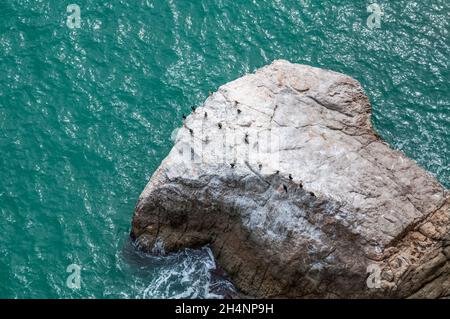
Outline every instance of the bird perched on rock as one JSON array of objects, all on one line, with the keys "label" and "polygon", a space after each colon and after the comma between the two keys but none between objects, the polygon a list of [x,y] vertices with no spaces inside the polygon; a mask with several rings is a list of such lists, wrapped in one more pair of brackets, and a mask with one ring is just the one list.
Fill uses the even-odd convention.
[{"label": "bird perched on rock", "polygon": [[275,174],[278,175],[280,172],[278,169]]},{"label": "bird perched on rock", "polygon": [[182,119],[185,120],[186,120],[186,115],[184,114],[182,114]]},{"label": "bird perched on rock", "polygon": [[287,186],[283,184],[283,188],[287,194],[288,190]]},{"label": "bird perched on rock", "polygon": [[303,186],[301,182],[299,185],[300,188],[303,188]]},{"label": "bird perched on rock", "polygon": [[308,193],[311,195],[309,196],[315,197],[315,194],[312,192]]},{"label": "bird perched on rock", "polygon": [[249,144],[248,137],[248,133],[246,133],[245,136],[244,140],[246,144]]},{"label": "bird perched on rock", "polygon": [[191,109],[194,113],[196,109],[196,107],[195,106],[191,106]]},{"label": "bird perched on rock", "polygon": [[262,168],[262,164],[259,164],[258,166],[260,171]]},{"label": "bird perched on rock", "polygon": [[230,165],[232,169],[233,168],[235,167],[235,163],[231,163]]},{"label": "bird perched on rock", "polygon": [[293,178],[291,174],[289,174],[289,179],[292,180],[293,180]]},{"label": "bird perched on rock", "polygon": [[193,129],[189,129],[190,135],[193,135],[194,132]]},{"label": "bird perched on rock", "polygon": [[205,119],[206,118],[207,118],[208,115],[206,111],[204,114]]},{"label": "bird perched on rock", "polygon": [[219,129],[222,129],[222,125],[223,124],[219,123],[218,124]]},{"label": "bird perched on rock", "polygon": [[237,109],[237,113],[240,114],[241,112],[241,110],[239,109]]}]

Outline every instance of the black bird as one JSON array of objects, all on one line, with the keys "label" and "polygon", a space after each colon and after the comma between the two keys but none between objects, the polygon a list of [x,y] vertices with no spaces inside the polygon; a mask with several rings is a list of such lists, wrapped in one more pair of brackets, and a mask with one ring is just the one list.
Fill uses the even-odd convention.
[{"label": "black bird", "polygon": [[311,195],[309,196],[315,197],[315,194],[312,192],[308,193]]},{"label": "black bird", "polygon": [[193,135],[194,132],[193,129],[189,129],[190,134]]},{"label": "black bird", "polygon": [[293,178],[291,174],[289,174],[289,179],[292,180],[293,180]]},{"label": "black bird", "polygon": [[304,188],[303,187],[302,183],[299,184],[300,188]]},{"label": "black bird", "polygon": [[222,129],[222,125],[223,124],[219,123],[218,124],[219,129]]},{"label": "black bird", "polygon": [[207,112],[205,112],[204,117],[207,118]]},{"label": "black bird", "polygon": [[283,187],[286,193],[288,192],[287,186],[283,184]]},{"label": "black bird", "polygon": [[241,110],[239,109],[237,109],[237,113],[240,114],[241,112]]},{"label": "black bird", "polygon": [[233,168],[235,167],[235,163],[231,163],[230,165],[232,169]]},{"label": "black bird", "polygon": [[196,109],[196,107],[195,106],[191,106],[191,109],[194,113]]},{"label": "black bird", "polygon": [[183,114],[182,115],[183,120],[186,120],[186,116],[187,115]]},{"label": "black bird", "polygon": [[248,137],[248,133],[246,133],[245,136],[244,140],[246,144],[249,144]]},{"label": "black bird", "polygon": [[259,164],[258,166],[261,171],[262,168],[262,164]]},{"label": "black bird", "polygon": [[280,171],[278,169],[276,172],[277,176],[278,175]]}]

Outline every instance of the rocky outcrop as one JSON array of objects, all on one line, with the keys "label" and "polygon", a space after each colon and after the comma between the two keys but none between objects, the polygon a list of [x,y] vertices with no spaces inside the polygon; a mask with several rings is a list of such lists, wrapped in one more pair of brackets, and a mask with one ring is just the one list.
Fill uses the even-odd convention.
[{"label": "rocky outcrop", "polygon": [[438,298],[450,295],[450,200],[447,192],[436,179],[399,151],[393,150],[372,131],[370,119],[371,104],[357,81],[343,74],[280,60],[251,74],[222,86],[186,119],[176,135],[173,149],[154,174],[139,199],[132,224],[132,236],[142,249],[150,251],[159,243],[163,243],[166,251],[175,251],[184,247],[210,246],[218,262],[245,295],[260,297],[421,297]]}]

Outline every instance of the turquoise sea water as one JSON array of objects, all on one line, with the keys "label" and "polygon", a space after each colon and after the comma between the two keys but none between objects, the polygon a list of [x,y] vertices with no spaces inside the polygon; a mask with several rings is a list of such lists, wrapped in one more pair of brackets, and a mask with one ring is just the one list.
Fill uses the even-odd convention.
[{"label": "turquoise sea water", "polygon": [[[213,263],[206,250],[198,252],[189,251],[164,259],[151,258],[138,253],[129,242],[130,223],[135,203],[150,176],[171,148],[170,133],[181,124],[181,113],[188,113],[191,105],[201,104],[209,93],[227,82],[280,58],[330,69],[351,75],[362,83],[373,105],[373,124],[382,137],[395,148],[403,151],[435,175],[445,186],[450,187],[450,102],[449,66],[450,46],[449,30],[450,6],[449,0],[409,1],[366,1],[260,0],[256,1],[204,0],[89,1],[85,0],[1,0],[0,8],[0,298],[66,298],[88,297],[107,298],[212,297],[217,284],[210,274]],[[367,5],[377,2],[383,10],[380,30],[367,27]],[[81,289],[66,287],[67,268],[71,263],[81,266]],[[66,7],[72,2],[81,8],[81,28],[68,29]]]}]

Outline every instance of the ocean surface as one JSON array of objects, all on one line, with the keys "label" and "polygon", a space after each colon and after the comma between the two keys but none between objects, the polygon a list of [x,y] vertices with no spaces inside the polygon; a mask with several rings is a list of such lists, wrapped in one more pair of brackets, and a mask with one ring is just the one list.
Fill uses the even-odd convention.
[{"label": "ocean surface", "polygon": [[[347,1],[279,0],[232,1],[228,0],[118,0],[114,1],[60,0],[1,0],[0,8],[0,298],[195,298],[220,297],[219,290],[228,284],[210,274],[215,265],[208,249],[184,252],[165,258],[156,258],[137,252],[129,240],[130,223],[137,198],[154,171],[172,147],[171,132],[181,125],[181,114],[190,112],[190,105],[200,105],[211,91],[228,82],[280,58],[346,73],[360,81],[373,105],[373,124],[381,136],[395,148],[401,150],[435,175],[445,186],[450,187],[450,36],[450,0]],[[67,23],[67,6],[72,3],[80,7],[80,27],[71,29]],[[371,28],[367,7],[373,1],[381,7],[380,28]],[[72,269],[78,266],[80,270],[79,285],[71,281]]]}]

